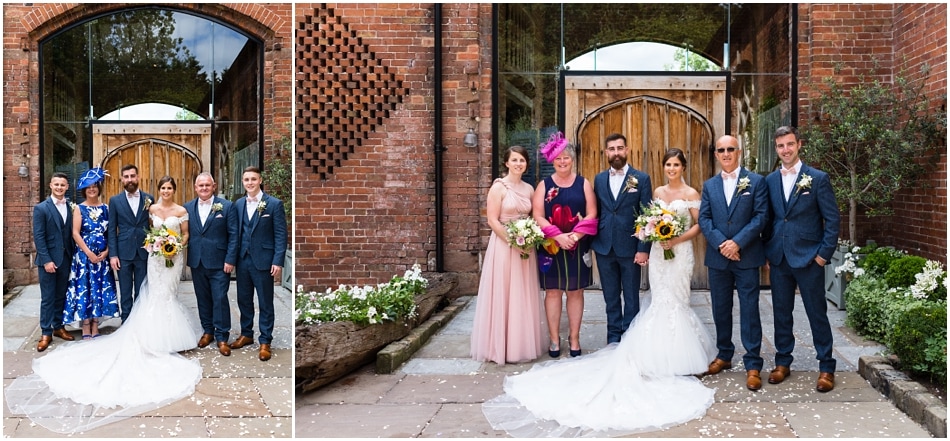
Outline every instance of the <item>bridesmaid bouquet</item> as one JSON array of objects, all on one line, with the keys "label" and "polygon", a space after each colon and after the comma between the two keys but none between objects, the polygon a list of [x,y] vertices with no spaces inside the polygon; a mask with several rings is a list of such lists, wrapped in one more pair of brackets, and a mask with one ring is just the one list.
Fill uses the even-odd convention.
[{"label": "bridesmaid bouquet", "polygon": [[174,262],[171,260],[176,254],[180,253],[184,246],[178,233],[162,225],[162,226],[148,230],[143,247],[153,256],[158,256],[160,255],[165,257],[165,266],[169,268],[174,266]]},{"label": "bridesmaid bouquet", "polygon": [[508,235],[508,242],[510,246],[521,249],[520,255],[522,259],[528,259],[530,255],[528,251],[535,248],[542,243],[544,239],[544,235],[541,229],[535,221],[531,218],[513,220],[505,224]]},{"label": "bridesmaid bouquet", "polygon": [[[662,207],[654,201],[650,206],[644,207],[635,222],[635,237],[642,241],[653,242],[663,241],[672,239],[684,233],[684,228],[687,223],[685,216],[680,216],[673,212]],[[669,260],[675,257],[674,253],[671,248],[664,251],[664,259]]]}]

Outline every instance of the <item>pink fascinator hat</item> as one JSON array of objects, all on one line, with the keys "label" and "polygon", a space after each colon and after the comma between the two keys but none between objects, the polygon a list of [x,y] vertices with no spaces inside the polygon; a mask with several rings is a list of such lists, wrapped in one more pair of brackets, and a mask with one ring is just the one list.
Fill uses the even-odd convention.
[{"label": "pink fascinator hat", "polygon": [[562,132],[559,131],[553,134],[552,134],[548,141],[540,147],[540,151],[547,161],[547,162],[552,163],[557,156],[564,150],[569,143],[564,137]]}]

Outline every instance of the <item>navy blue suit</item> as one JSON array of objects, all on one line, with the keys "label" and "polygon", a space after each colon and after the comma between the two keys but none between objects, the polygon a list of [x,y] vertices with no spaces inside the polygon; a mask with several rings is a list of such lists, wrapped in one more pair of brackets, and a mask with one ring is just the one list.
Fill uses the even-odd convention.
[{"label": "navy blue suit", "polygon": [[[832,352],[833,339],[827,313],[827,305],[824,292],[824,269],[813,260],[819,255],[828,263],[837,245],[840,217],[834,193],[828,175],[821,171],[802,164],[790,197],[786,204],[780,170],[773,172],[765,179],[768,186],[772,219],[766,244],[766,256],[769,260],[775,331],[776,365],[789,367],[793,361],[794,337],[792,332],[795,289],[797,284],[810,325],[821,372],[833,373],[837,365]],[[803,175],[812,177],[811,188],[801,188],[797,186]]]},{"label": "navy blue suit", "polygon": [[[623,334],[639,311],[639,294],[642,268],[633,261],[637,252],[650,252],[650,243],[641,242],[634,236],[635,228],[635,220],[641,212],[641,206],[648,205],[652,199],[652,187],[648,174],[627,166],[627,172],[619,195],[615,198],[609,185],[609,168],[595,176],[594,189],[598,205],[598,231],[590,247],[595,251],[602,290],[606,305],[607,324],[608,328],[607,339],[608,343],[619,342]],[[636,188],[631,188],[624,192],[624,187],[631,175],[638,181]]]},{"label": "navy blue suit", "polygon": [[[212,196],[212,210],[203,224],[201,220],[198,205],[199,199],[195,198],[184,205],[189,217],[189,236],[187,265],[192,269],[192,276],[197,302],[199,317],[204,334],[214,335],[217,342],[228,342],[231,326],[231,318],[228,294],[230,283],[230,274],[223,272],[225,263],[236,265],[239,221],[230,201]],[[221,205],[221,210],[214,210],[214,205]]]},{"label": "navy blue suit", "polygon": [[232,209],[239,222],[237,249],[237,298],[241,319],[241,335],[253,339],[254,299],[254,291],[257,291],[258,305],[260,313],[259,322],[260,331],[259,344],[271,344],[274,321],[274,279],[270,273],[272,265],[283,266],[287,239],[287,225],[282,201],[262,192],[260,196],[265,205],[263,210],[255,210],[252,218],[248,220],[246,204],[246,197],[242,197],[232,205]]},{"label": "navy blue suit", "polygon": [[[67,204],[65,223],[51,197],[35,205],[33,213],[33,238],[36,251],[35,263],[38,267],[39,282],[41,291],[40,322],[42,335],[51,336],[55,330],[63,327],[63,317],[67,287],[70,273],[71,259],[75,247],[72,235],[72,211]],[[44,266],[51,261],[56,267],[55,273],[46,273]]]},{"label": "navy blue suit", "polygon": [[[743,346],[746,351],[743,359],[746,370],[762,370],[763,360],[760,355],[762,332],[759,310],[759,269],[765,262],[765,254],[761,234],[768,224],[768,194],[764,177],[740,167],[736,187],[727,205],[723,179],[720,173],[707,180],[703,185],[698,222],[706,240],[705,264],[708,268],[708,274],[714,322],[716,326],[718,359],[730,362],[736,349],[732,341],[732,328],[733,290],[737,291],[740,308],[740,333]],[[721,244],[730,239],[739,246],[740,261],[733,261],[723,256],[719,249]],[[748,186],[741,189],[739,183],[748,178]]]},{"label": "navy blue suit", "polygon": [[140,190],[138,207],[134,212],[130,206],[125,191],[109,199],[109,212],[112,217],[107,227],[107,240],[110,256],[119,258],[121,267],[118,273],[121,300],[120,305],[121,309],[120,314],[123,322],[129,317],[134,300],[138,296],[141,285],[147,274],[147,263],[148,253],[143,247],[147,229],[151,227],[147,207],[156,200],[152,196]]}]

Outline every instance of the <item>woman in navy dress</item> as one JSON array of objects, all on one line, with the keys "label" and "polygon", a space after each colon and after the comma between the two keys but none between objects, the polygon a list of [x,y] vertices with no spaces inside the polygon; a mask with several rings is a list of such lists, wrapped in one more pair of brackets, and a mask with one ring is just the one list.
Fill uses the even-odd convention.
[{"label": "woman in navy dress", "polygon": [[99,168],[94,168],[86,172],[79,180],[77,188],[84,197],[82,204],[73,204],[73,237],[76,244],[76,251],[72,260],[63,323],[82,322],[83,339],[91,339],[99,336],[99,318],[104,317],[118,317],[118,301],[115,288],[115,280],[108,261],[108,249],[106,241],[106,231],[109,220],[108,206],[100,200],[105,171]]},{"label": "woman in navy dress", "polygon": [[589,253],[591,238],[596,233],[597,206],[592,184],[585,178],[577,174],[574,168],[576,156],[574,146],[570,144],[558,132],[541,150],[547,160],[554,164],[555,173],[545,179],[538,185],[532,200],[534,218],[545,234],[546,240],[543,247],[538,251],[541,287],[545,290],[545,316],[547,320],[550,341],[549,355],[554,358],[561,356],[559,331],[562,303],[562,292],[566,292],[569,333],[570,355],[574,357],[581,355],[579,336],[584,304],[584,289],[592,283],[591,257]]}]

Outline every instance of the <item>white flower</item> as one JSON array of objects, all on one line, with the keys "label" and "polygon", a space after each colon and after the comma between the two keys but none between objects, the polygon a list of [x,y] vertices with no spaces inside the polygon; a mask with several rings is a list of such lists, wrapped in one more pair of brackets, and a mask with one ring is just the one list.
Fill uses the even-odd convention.
[{"label": "white flower", "polygon": [[925,299],[938,287],[938,279],[945,274],[941,263],[933,260],[928,260],[921,272],[915,275],[916,283],[910,287],[910,293],[914,298],[921,299]]},{"label": "white flower", "polygon": [[750,186],[750,180],[748,176],[746,176],[739,179],[737,186],[737,191],[740,192],[746,189]]},{"label": "white flower", "polygon": [[797,188],[796,193],[806,190],[811,188],[812,180],[812,176],[802,173],[796,185]]}]

